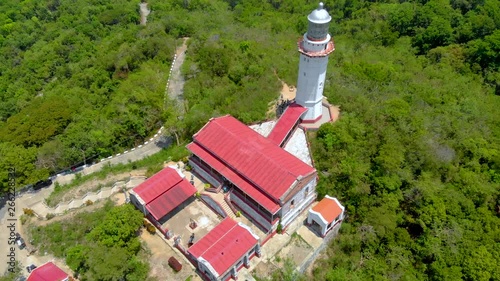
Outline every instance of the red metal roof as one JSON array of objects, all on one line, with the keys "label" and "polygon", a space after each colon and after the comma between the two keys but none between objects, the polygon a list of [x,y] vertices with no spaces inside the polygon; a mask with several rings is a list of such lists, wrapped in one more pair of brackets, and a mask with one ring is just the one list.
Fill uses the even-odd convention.
[{"label": "red metal roof", "polygon": [[133,189],[133,190],[146,204],[152,201],[162,194],[167,190],[176,185],[183,179],[176,170],[170,167],[167,167],[162,170],[151,177]]},{"label": "red metal roof", "polygon": [[317,212],[329,223],[333,222],[342,212],[342,210],[338,203],[335,200],[325,197],[318,204],[311,209],[316,212]]},{"label": "red metal roof", "polygon": [[231,116],[227,115],[222,117],[211,119],[198,133],[193,136],[194,142],[202,147],[209,152],[227,166],[233,171],[276,200],[279,200],[298,178],[309,175],[315,172],[315,169],[306,164],[291,154]]},{"label": "red metal roof", "polygon": [[171,167],[167,167],[154,175],[138,186],[133,189],[133,192],[143,200],[146,207],[156,220],[160,219],[179,205],[186,200],[196,192],[196,188],[189,183],[186,178],[182,177],[177,170]]},{"label": "red metal roof", "polygon": [[27,281],[60,281],[64,280],[69,277],[67,273],[66,273],[58,267],[53,263],[52,262],[48,262],[38,267],[31,272],[27,279]]},{"label": "red metal roof", "polygon": [[291,103],[288,107],[283,114],[279,119],[271,132],[267,138],[272,141],[275,145],[281,146],[284,141],[286,136],[287,136],[298,121],[302,114],[307,111],[307,109],[295,103]]},{"label": "red metal roof", "polygon": [[258,241],[250,231],[229,217],[225,219],[201,239],[188,249],[188,252],[197,259],[202,258],[208,262],[220,276],[230,269],[240,259],[248,252],[257,245]]},{"label": "red metal roof", "polygon": [[164,216],[174,209],[189,198],[191,196],[197,192],[196,188],[189,183],[185,178],[177,184],[168,190],[146,205],[146,207],[156,220],[160,220]]},{"label": "red metal roof", "polygon": [[273,214],[279,210],[279,206],[277,202],[273,201],[272,199],[262,192],[251,183],[246,180],[233,171],[223,163],[216,158],[207,151],[202,147],[195,143],[191,143],[186,146],[191,152],[200,158],[228,180],[237,186],[249,196]]}]

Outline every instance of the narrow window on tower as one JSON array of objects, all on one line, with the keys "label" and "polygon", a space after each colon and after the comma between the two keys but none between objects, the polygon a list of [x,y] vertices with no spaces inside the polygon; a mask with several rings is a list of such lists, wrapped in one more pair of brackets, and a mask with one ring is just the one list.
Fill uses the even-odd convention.
[{"label": "narrow window on tower", "polygon": [[306,76],[306,72],[304,72],[304,76]]}]

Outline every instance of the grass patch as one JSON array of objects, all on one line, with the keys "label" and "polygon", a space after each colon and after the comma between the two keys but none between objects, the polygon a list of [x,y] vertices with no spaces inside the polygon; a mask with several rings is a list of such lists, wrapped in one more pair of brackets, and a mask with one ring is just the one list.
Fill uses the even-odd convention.
[{"label": "grass patch", "polygon": [[104,165],[101,170],[87,175],[76,174],[75,178],[69,184],[61,185],[57,183],[55,185],[54,190],[45,200],[46,204],[51,207],[55,207],[60,201],[64,194],[74,187],[79,186],[89,181],[97,179],[103,180],[108,176],[118,174],[137,169],[145,168],[151,173],[154,171],[159,171],[158,169],[164,161],[169,160],[174,161],[178,161],[188,156],[189,154],[188,150],[183,145],[177,146],[173,145],[166,149],[163,149],[159,152],[141,160],[125,164],[109,165]]}]

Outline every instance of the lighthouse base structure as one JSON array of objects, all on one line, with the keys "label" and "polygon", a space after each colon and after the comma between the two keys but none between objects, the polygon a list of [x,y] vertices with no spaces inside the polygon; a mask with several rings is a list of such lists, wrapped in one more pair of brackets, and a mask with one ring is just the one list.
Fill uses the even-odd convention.
[{"label": "lighthouse base structure", "polygon": [[336,106],[329,104],[326,98],[323,98],[322,103],[322,115],[316,120],[301,120],[301,122],[299,126],[306,130],[310,130],[313,131],[318,130],[321,125],[330,122],[334,122],[338,119],[340,112],[340,110],[338,106]]}]

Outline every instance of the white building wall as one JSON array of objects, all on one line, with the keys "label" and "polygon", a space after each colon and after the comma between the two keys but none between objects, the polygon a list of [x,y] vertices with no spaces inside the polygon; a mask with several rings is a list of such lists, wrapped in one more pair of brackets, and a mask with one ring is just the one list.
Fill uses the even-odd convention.
[{"label": "white building wall", "polygon": [[316,178],[314,178],[306,185],[290,200],[283,205],[281,212],[281,216],[282,218],[286,216],[291,209],[292,201],[294,202],[294,208],[299,205],[300,205],[303,200],[307,198],[306,197],[310,196],[310,193],[314,193],[315,191],[316,182]]},{"label": "white building wall", "polygon": [[145,207],[145,205],[143,205],[137,197],[137,195],[133,192],[129,192],[129,196],[130,200],[131,203],[136,206],[137,210],[138,208],[146,217],[149,213],[148,211]]},{"label": "white building wall", "polygon": [[219,276],[216,273],[212,266],[207,261],[202,258],[198,259],[198,269],[209,277],[210,280],[215,281],[223,281],[227,280],[231,276],[233,276],[235,272],[237,277],[238,265],[245,265],[245,261],[249,262],[251,253],[257,252],[258,244],[257,244],[246,253],[235,263],[225,272]]},{"label": "white building wall", "polygon": [[198,260],[198,269],[203,273],[212,281],[216,281],[220,280],[217,278],[219,277],[211,265],[204,259],[200,257]]},{"label": "white building wall", "polygon": [[313,202],[316,198],[317,194],[315,192],[311,192],[300,204],[301,205],[297,205],[284,216],[282,220],[282,225],[286,227],[288,225],[296,219],[299,214]]},{"label": "white building wall", "polygon": [[313,220],[314,221],[321,227],[320,233],[319,234],[324,237],[327,231],[327,221],[324,220],[321,215],[320,215],[316,212],[315,212],[311,209],[310,208],[307,219],[307,224],[312,224]]}]

